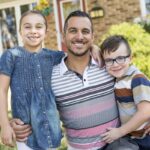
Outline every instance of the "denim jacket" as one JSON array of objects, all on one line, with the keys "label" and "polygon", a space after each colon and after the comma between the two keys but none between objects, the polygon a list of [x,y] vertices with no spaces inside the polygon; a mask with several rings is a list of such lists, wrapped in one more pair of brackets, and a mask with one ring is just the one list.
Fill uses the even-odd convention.
[{"label": "denim jacket", "polygon": [[19,118],[26,124],[31,124],[33,133],[28,137],[27,145],[33,149],[38,150],[45,150],[49,148],[55,148],[59,146],[62,137],[61,132],[59,117],[57,110],[55,101],[55,97],[51,88],[51,77],[53,65],[55,65],[59,63],[64,54],[63,52],[53,51],[47,49],[43,49],[38,53],[31,53],[27,51],[22,47],[18,47],[7,50],[1,57],[0,60],[0,73],[6,75],[10,77],[11,98],[12,106],[12,113],[14,118]]}]

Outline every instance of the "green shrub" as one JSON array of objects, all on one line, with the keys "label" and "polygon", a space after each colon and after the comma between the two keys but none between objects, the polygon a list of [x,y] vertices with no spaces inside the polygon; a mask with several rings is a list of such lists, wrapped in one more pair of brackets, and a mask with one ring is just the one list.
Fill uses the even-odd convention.
[{"label": "green shrub", "polygon": [[123,22],[125,23],[123,23],[116,25],[112,25],[106,34],[100,39],[102,41],[99,44],[106,38],[111,35],[120,34],[118,35],[123,35],[128,41],[131,47],[133,56],[133,64],[134,64],[145,74],[150,78],[150,34],[144,30],[141,26],[137,24],[129,23]]}]

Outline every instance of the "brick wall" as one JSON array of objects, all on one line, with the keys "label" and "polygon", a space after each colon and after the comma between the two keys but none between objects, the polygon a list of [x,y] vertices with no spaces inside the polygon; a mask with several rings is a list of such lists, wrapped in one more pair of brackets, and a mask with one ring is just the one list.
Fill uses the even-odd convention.
[{"label": "brick wall", "polygon": [[[132,22],[134,18],[140,16],[140,7],[139,0],[105,0],[98,0],[98,4],[104,9],[104,13],[105,13],[104,17],[102,18],[93,19],[94,28],[95,32],[95,43],[99,43],[98,42],[100,39],[101,35],[103,35],[109,28],[112,24],[119,24],[119,23],[127,21],[128,22]],[[88,5],[88,8],[91,9],[92,5]]]},{"label": "brick wall", "polygon": [[52,13],[50,16],[46,17],[48,24],[48,30],[45,40],[45,47],[52,49],[58,49],[57,42],[57,36],[56,38],[57,34],[56,32],[55,21],[54,16]]},{"label": "brick wall", "polygon": [[[95,43],[99,43],[100,39],[100,38],[109,28],[112,24],[118,24],[125,21],[130,22],[136,17],[140,16],[140,7],[139,0],[102,0],[98,0],[98,4],[104,9],[105,13],[105,14],[103,18],[99,18],[93,19],[94,28],[95,34]],[[57,42],[56,33],[54,16],[52,15],[51,14],[51,18],[49,21],[49,32],[47,38],[45,42],[46,47],[48,47],[54,49],[58,49]],[[87,4],[87,11],[91,9],[95,4],[94,5],[94,0],[85,0]]]}]

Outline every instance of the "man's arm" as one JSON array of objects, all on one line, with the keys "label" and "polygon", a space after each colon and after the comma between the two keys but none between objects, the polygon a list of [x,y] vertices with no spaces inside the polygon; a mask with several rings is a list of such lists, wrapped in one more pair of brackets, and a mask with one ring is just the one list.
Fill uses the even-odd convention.
[{"label": "man's arm", "polygon": [[26,124],[27,125],[23,124],[25,123],[23,122],[19,119],[15,119],[17,118],[13,119],[10,121],[11,126],[13,129],[16,135],[16,140],[20,142],[22,142],[26,141],[28,137],[32,132],[31,126]]}]

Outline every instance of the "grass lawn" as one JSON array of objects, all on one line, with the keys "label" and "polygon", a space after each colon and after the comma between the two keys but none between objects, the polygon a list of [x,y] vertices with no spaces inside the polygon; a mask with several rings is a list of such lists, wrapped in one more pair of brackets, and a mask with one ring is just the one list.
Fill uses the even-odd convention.
[{"label": "grass lawn", "polygon": [[[66,141],[64,137],[62,140],[61,146],[57,149],[60,150],[67,150]],[[4,146],[0,141],[0,150],[17,150],[17,148],[11,148],[7,146]],[[8,114],[9,118],[13,117],[11,115],[10,100],[9,102],[9,107],[8,111],[9,109]]]},{"label": "grass lawn", "polygon": [[[60,150],[67,150],[67,148],[66,144],[65,139],[62,139],[62,143],[61,146],[57,149]],[[10,148],[7,146],[2,145],[0,141],[0,150],[17,150],[17,148]]]},{"label": "grass lawn", "polygon": [[[60,150],[67,150],[67,148],[66,144],[67,146],[66,141],[64,137],[61,142],[61,146],[57,149]],[[9,147],[2,144],[0,140],[0,150],[17,150],[17,148],[9,148]]]}]

